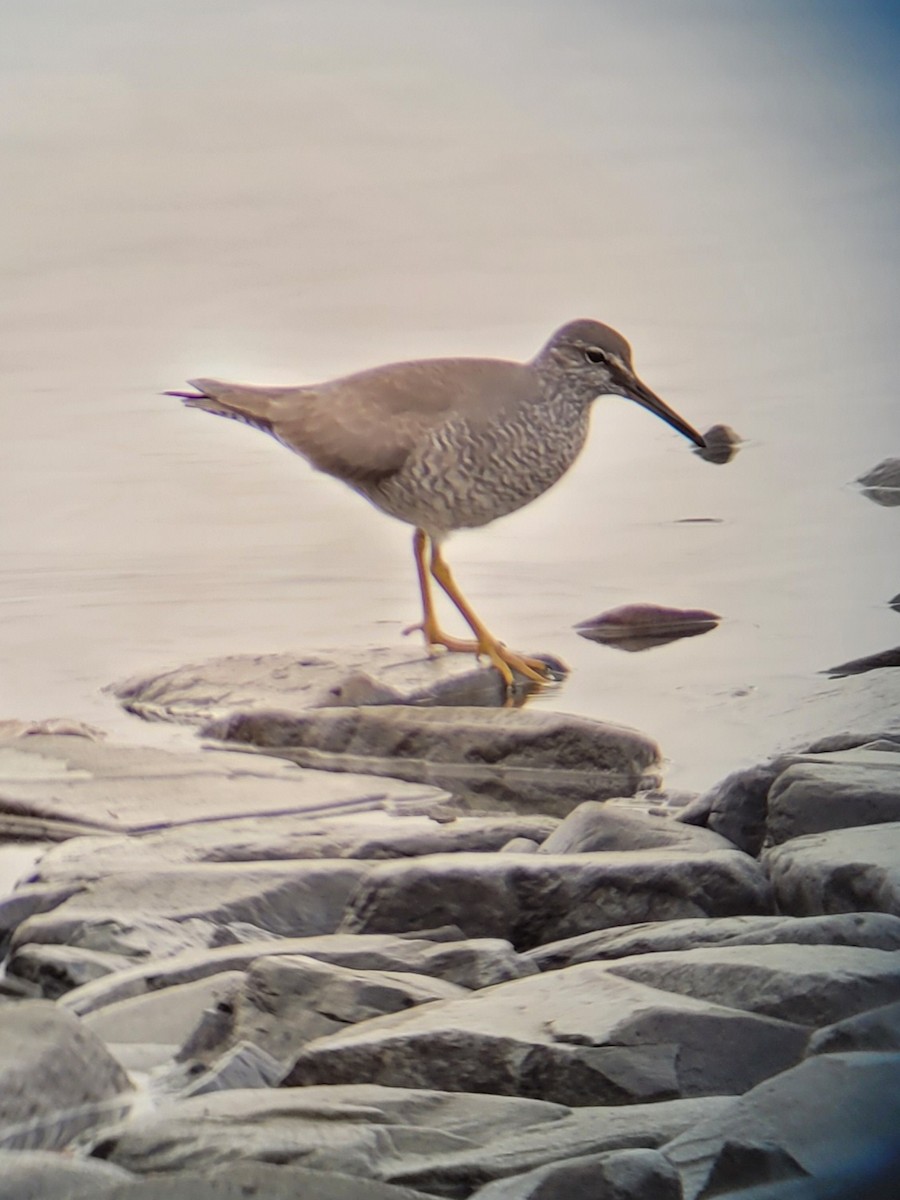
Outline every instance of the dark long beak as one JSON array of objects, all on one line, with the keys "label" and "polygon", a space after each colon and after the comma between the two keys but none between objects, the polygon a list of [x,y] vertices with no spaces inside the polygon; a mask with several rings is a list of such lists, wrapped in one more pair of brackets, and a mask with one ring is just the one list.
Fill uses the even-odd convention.
[{"label": "dark long beak", "polygon": [[699,448],[705,448],[706,444],[704,438],[676,412],[646,386],[634,375],[620,374],[617,380],[624,396],[633,400],[667,423],[694,443]]}]

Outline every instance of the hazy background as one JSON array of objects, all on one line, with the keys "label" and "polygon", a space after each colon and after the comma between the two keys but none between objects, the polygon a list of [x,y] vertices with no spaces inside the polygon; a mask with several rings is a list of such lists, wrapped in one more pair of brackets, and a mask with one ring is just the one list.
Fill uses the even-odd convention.
[{"label": "hazy background", "polygon": [[[699,429],[724,420],[748,440],[731,466],[704,464],[674,432],[624,400],[598,403],[589,448],[563,484],[531,508],[448,546],[459,581],[488,623],[517,649],[557,653],[574,667],[569,683],[539,703],[639,726],[662,741],[673,782],[700,785],[802,733],[852,724],[861,682],[825,683],[822,668],[900,643],[900,616],[885,603],[900,590],[900,512],[864,500],[851,481],[886,455],[900,455],[900,100],[897,5],[857,0],[652,0],[422,3],[411,0],[45,0],[27,5],[0,0],[0,272],[0,717],[78,716],[135,739],[173,735],[126,718],[98,689],[115,678],[226,653],[395,645],[419,612],[407,531],[254,431],[190,412],[158,393],[204,373],[259,382],[309,382],[393,359],[454,353],[528,359],[564,320],[589,315],[617,326],[632,342],[640,375]],[[570,626],[615,604],[643,601],[710,608],[726,617],[716,633],[632,656],[580,640]],[[861,681],[897,706],[895,671]]]}]

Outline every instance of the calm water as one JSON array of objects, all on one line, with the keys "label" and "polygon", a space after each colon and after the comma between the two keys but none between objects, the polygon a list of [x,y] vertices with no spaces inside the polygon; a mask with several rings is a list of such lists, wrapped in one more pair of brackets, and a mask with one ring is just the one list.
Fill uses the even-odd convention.
[{"label": "calm water", "polygon": [[[396,0],[241,3],[218,0],[49,0],[5,11],[0,63],[2,290],[0,294],[0,717],[79,716],[136,741],[180,736],[127,719],[99,689],[114,678],[225,653],[393,644],[418,612],[407,531],[252,430],[187,411],[158,393],[203,373],[263,382],[308,382],[393,359],[453,353],[529,358],[557,325],[576,316],[597,316],[630,337],[641,376],[700,429],[724,420],[748,440],[731,466],[705,465],[676,434],[623,400],[598,403],[590,446],[573,472],[536,506],[448,546],[459,580],[488,622],[512,645],[559,654],[574,668],[568,685],[539,703],[639,726],[659,738],[671,762],[670,783],[699,786],[799,735],[849,724],[867,705],[859,683],[826,685],[821,668],[900,643],[900,617],[885,604],[900,588],[900,509],[877,508],[851,485],[856,476],[900,448],[900,199],[898,29],[880,3],[704,0],[426,5]],[[574,622],[629,600],[711,608],[726,617],[718,632],[643,654],[624,654],[577,638]],[[896,715],[900,688],[882,672],[864,681]]]}]

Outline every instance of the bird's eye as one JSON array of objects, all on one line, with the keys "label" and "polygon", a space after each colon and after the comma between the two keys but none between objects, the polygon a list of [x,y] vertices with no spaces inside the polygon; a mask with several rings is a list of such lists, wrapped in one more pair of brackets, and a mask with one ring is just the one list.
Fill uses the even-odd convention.
[{"label": "bird's eye", "polygon": [[608,362],[605,355],[601,350],[594,348],[585,348],[583,352],[586,360],[590,363],[596,365]]}]

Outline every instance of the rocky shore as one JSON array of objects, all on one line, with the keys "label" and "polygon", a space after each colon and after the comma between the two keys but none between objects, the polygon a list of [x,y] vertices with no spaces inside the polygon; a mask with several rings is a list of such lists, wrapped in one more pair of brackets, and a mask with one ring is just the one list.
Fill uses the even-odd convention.
[{"label": "rocky shore", "polygon": [[203,746],[180,752],[111,744],[76,725],[0,724],[0,840],[32,839],[44,845],[33,869],[0,902],[6,973],[0,984],[0,1200],[207,1200],[243,1197],[374,1200],[477,1196],[481,1200],[672,1200],[710,1197],[895,1198],[900,1161],[900,705],[863,729],[823,729],[821,739],[735,772],[699,797],[664,790],[661,749],[645,733],[539,708],[498,708],[494,673],[471,665],[376,661],[373,671],[272,657],[218,662],[116,687],[120,700],[140,717],[198,725]]}]

